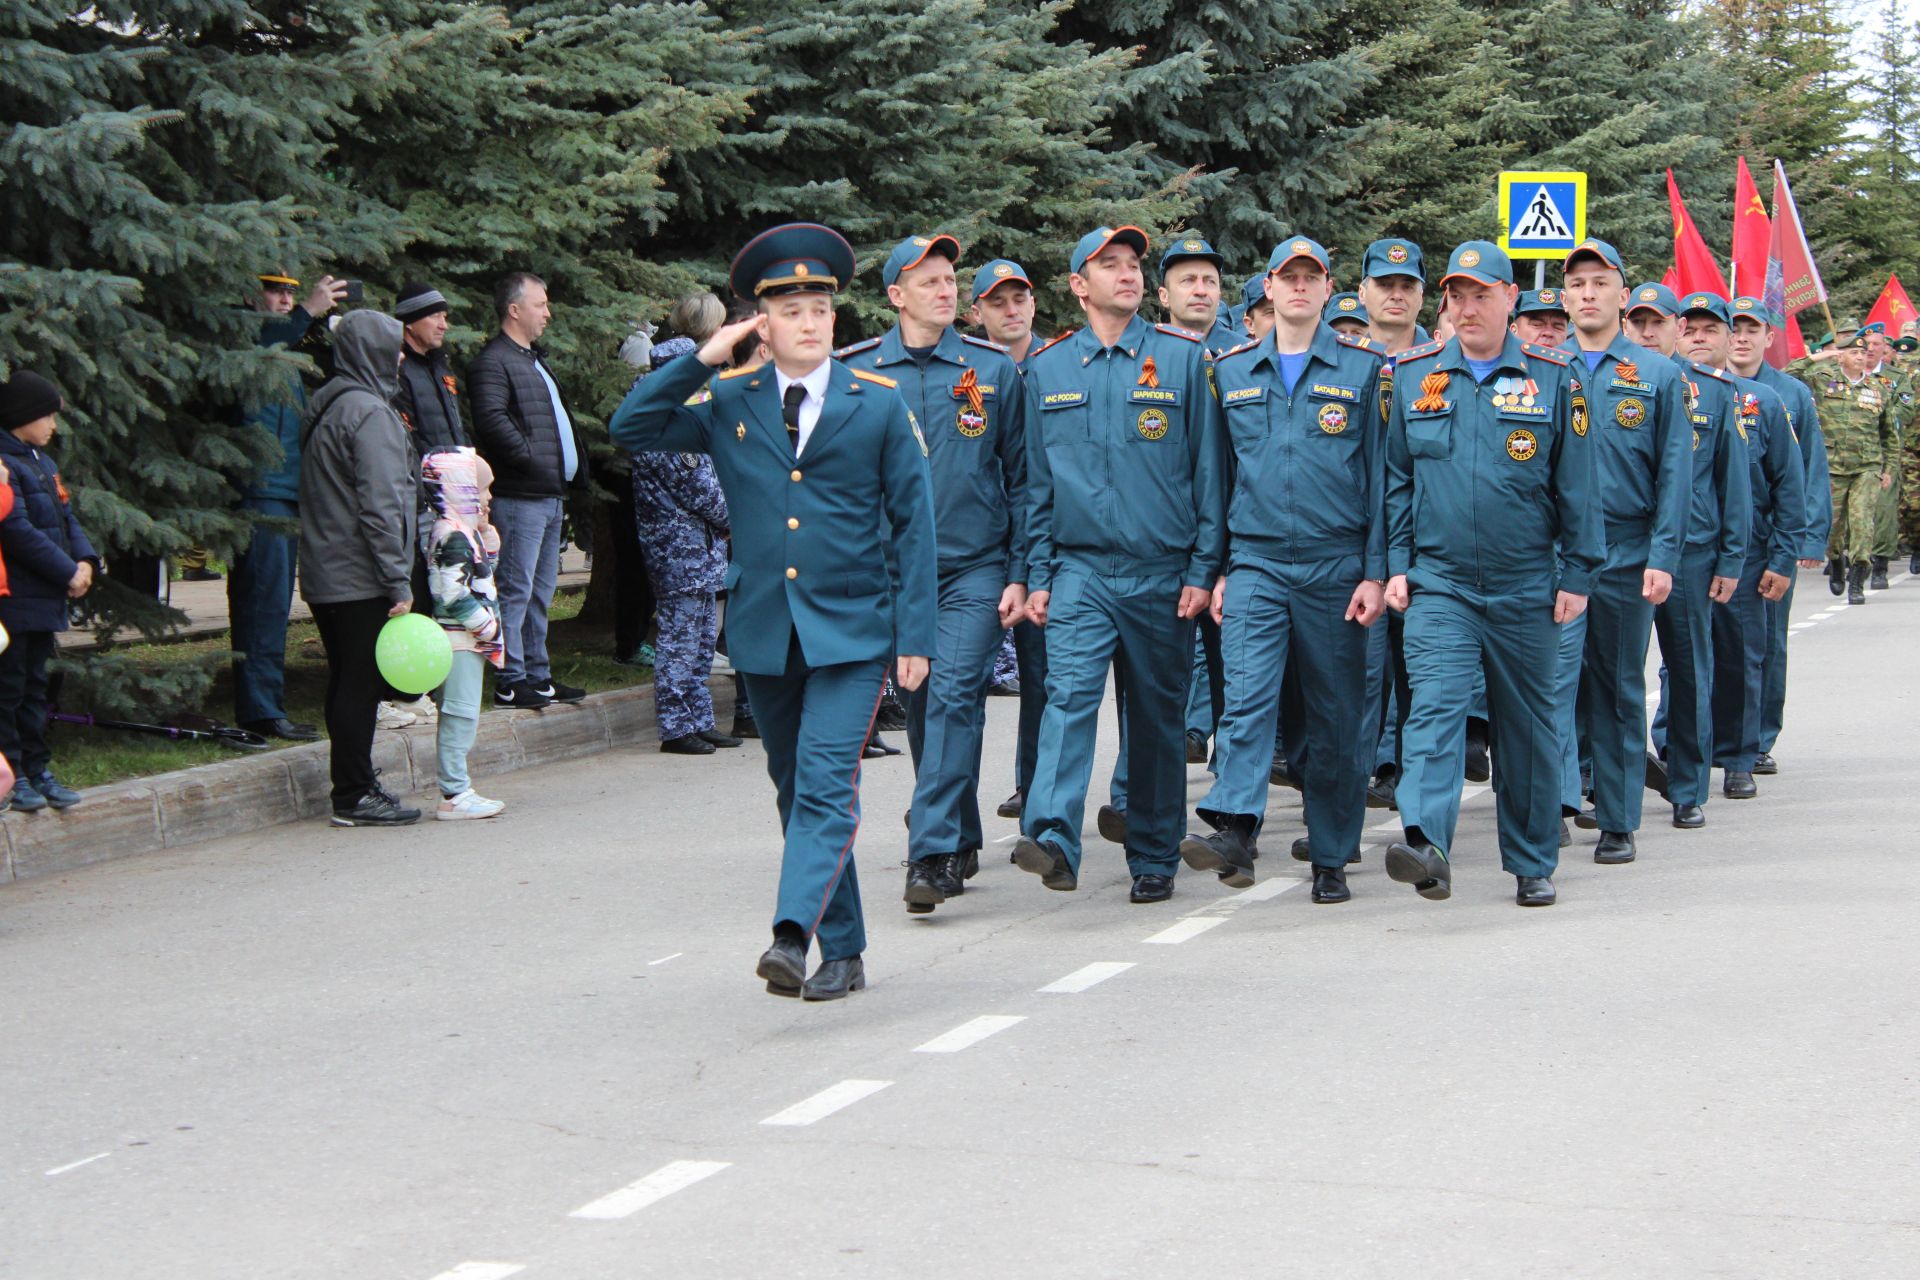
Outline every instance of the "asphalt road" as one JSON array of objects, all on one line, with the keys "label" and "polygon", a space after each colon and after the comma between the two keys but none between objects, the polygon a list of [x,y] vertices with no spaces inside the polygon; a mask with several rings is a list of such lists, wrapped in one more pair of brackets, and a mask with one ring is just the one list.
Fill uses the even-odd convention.
[{"label": "asphalt road", "polygon": [[[1672,831],[1653,797],[1635,865],[1596,867],[1587,831],[1563,857],[1558,907],[1519,910],[1493,847],[1490,795],[1466,804],[1452,901],[1432,904],[1384,878],[1377,845],[1355,871],[1351,904],[1313,907],[1285,844],[1300,830],[1297,794],[1276,790],[1259,885],[1240,893],[1185,872],[1171,904],[1129,906],[1122,857],[1092,834],[1079,893],[1053,894],[1004,862],[1013,823],[991,819],[987,864],[963,899],[911,920],[898,902],[906,761],[870,765],[860,854],[870,928],[869,990],[834,1006],[769,998],[751,972],[767,935],[779,838],[757,746],[698,760],[633,750],[480,783],[512,804],[500,820],[370,833],[306,824],[5,887],[0,900],[0,1278],[471,1280],[629,1277],[1920,1276],[1920,1035],[1913,791],[1920,583],[1902,578],[1864,608],[1840,609],[1810,573],[1802,581],[1782,769],[1752,802],[1712,801],[1704,831]],[[993,700],[985,801],[1010,790],[1014,701]]]}]

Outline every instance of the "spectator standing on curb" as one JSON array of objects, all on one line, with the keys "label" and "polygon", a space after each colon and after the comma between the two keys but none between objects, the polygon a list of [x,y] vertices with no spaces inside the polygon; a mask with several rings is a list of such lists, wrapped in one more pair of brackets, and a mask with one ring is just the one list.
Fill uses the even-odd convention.
[{"label": "spectator standing on curb", "polygon": [[494,705],[507,708],[543,707],[555,701],[574,703],[583,700],[586,690],[553,681],[547,645],[548,612],[557,581],[566,496],[586,489],[585,448],[561,392],[536,345],[552,317],[545,282],[528,272],[513,272],[500,279],[494,294],[501,330],[474,359],[468,370],[476,443],[495,474],[492,514],[502,542],[497,578],[507,658],[495,684]]},{"label": "spectator standing on curb", "polygon": [[0,520],[0,556],[11,569],[0,604],[0,617],[11,639],[0,656],[0,750],[17,779],[3,806],[24,812],[68,808],[80,802],[80,793],[59,783],[52,773],[48,742],[47,666],[55,648],[55,634],[67,630],[70,602],[88,593],[100,559],[73,515],[66,490],[53,460],[44,453],[57,429],[57,416],[65,407],[60,391],[49,380],[27,371],[17,371],[0,389],[0,473],[7,481],[6,512]]},{"label": "spectator standing on curb", "polygon": [[431,452],[422,461],[422,491],[433,518],[427,540],[432,614],[448,634],[453,650],[450,672],[443,688],[437,732],[438,780],[441,796],[435,815],[438,820],[484,819],[504,810],[504,802],[479,796],[472,788],[466,762],[476,735],[486,665],[498,666],[505,659],[493,576],[500,540],[488,519],[490,471],[472,448],[459,447]]},{"label": "spectator standing on curb", "polygon": [[[260,517],[291,521],[299,516],[300,427],[307,400],[305,385],[297,373],[287,374],[285,394],[272,402],[244,407],[244,421],[276,439],[282,455],[280,463],[255,479],[242,500],[242,509],[256,517],[248,545],[233,561],[228,578],[230,643],[237,656],[233,665],[235,720],[242,727],[263,735],[294,741],[315,741],[320,735],[313,725],[290,721],[283,702],[286,637],[297,564],[298,535],[260,522]],[[261,288],[252,305],[262,316],[258,344],[298,350],[316,324],[346,296],[346,283],[324,275],[300,304],[293,301],[300,281],[282,272],[258,275]]]},{"label": "spectator standing on curb", "polygon": [[335,375],[314,394],[302,432],[300,556],[306,567],[299,584],[320,631],[327,658],[326,724],[331,747],[332,823],[337,826],[396,826],[417,822],[421,811],[404,805],[378,784],[371,757],[378,705],[390,692],[375,663],[375,642],[387,619],[410,612],[417,522],[416,461],[403,424],[390,403],[398,388],[403,326],[392,317],[373,311],[356,311],[343,318],[334,332]]},{"label": "spectator standing on curb", "polygon": [[[658,621],[654,690],[662,751],[677,754],[709,755],[717,748],[741,746],[741,738],[717,730],[708,681],[714,662],[717,628],[716,593],[722,585],[727,563],[728,509],[711,459],[707,454],[647,451],[631,454],[635,525],[656,605]],[[680,300],[668,320],[677,336],[653,347],[650,356],[654,369],[695,352],[724,322],[727,311],[716,296],[703,292]]]}]

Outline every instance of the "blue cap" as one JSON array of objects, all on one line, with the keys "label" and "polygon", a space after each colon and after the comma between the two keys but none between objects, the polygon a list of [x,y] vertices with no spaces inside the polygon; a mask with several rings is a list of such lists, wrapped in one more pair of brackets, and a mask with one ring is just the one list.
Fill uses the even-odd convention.
[{"label": "blue cap", "polygon": [[1564,317],[1568,315],[1561,290],[1547,289],[1525,291],[1521,293],[1514,314],[1558,314]]},{"label": "blue cap", "polygon": [[1423,279],[1423,255],[1419,246],[1408,240],[1388,238],[1374,241],[1365,250],[1362,278],[1380,278],[1397,275]]},{"label": "blue cap", "polygon": [[1606,266],[1624,275],[1624,269],[1618,251],[1608,243],[1594,238],[1589,238],[1582,241],[1563,257],[1563,272],[1570,268],[1577,257],[1588,256],[1597,258]]},{"label": "blue cap", "polygon": [[1241,313],[1243,317],[1246,310],[1256,305],[1267,302],[1265,287],[1266,275],[1262,273],[1251,277],[1244,283],[1241,291],[1242,297]]},{"label": "blue cap", "polygon": [[795,223],[772,228],[754,237],[736,254],[729,271],[730,285],[736,295],[746,299],[804,292],[836,293],[855,273],[855,258],[850,245],[838,232],[817,223]]},{"label": "blue cap", "polygon": [[1330,260],[1326,250],[1317,242],[1302,236],[1294,236],[1277,244],[1270,255],[1267,265],[1268,275],[1277,272],[1288,262],[1296,258],[1305,257],[1317,262],[1324,271],[1330,272]]},{"label": "blue cap", "polygon": [[1096,256],[1111,244],[1118,243],[1131,247],[1144,258],[1149,246],[1149,240],[1145,232],[1137,227],[1126,225],[1118,228],[1102,226],[1088,233],[1079,240],[1070,258],[1070,272],[1079,274],[1088,260]]},{"label": "blue cap", "polygon": [[1652,310],[1663,317],[1671,317],[1679,313],[1679,302],[1672,290],[1662,283],[1648,282],[1636,287],[1631,294],[1627,314],[1642,309]]},{"label": "blue cap", "polygon": [[929,256],[941,256],[956,263],[961,251],[959,242],[951,235],[937,234],[933,236],[915,236],[907,238],[894,248],[883,267],[882,275],[883,285],[892,286],[901,273],[919,265]]},{"label": "blue cap", "polygon": [[1683,316],[1699,313],[1705,313],[1731,326],[1731,315],[1727,300],[1712,292],[1695,292],[1685,296],[1679,309],[1679,314]]},{"label": "blue cap", "polygon": [[1513,284],[1513,277],[1511,263],[1506,253],[1490,242],[1478,240],[1463,243],[1455,248],[1450,257],[1447,271],[1440,282],[1444,285],[1453,278],[1468,279],[1484,285]]},{"label": "blue cap", "polygon": [[1002,258],[990,261],[977,270],[973,280],[972,295],[976,300],[985,296],[1001,285],[1008,283],[1017,283],[1032,289],[1031,282],[1024,270],[1017,262]]},{"label": "blue cap", "polygon": [[1217,270],[1224,271],[1224,259],[1203,237],[1187,236],[1172,242],[1160,260],[1159,270],[1163,277],[1171,263],[1186,259],[1204,259],[1212,262]]},{"label": "blue cap", "polygon": [[1357,294],[1352,292],[1343,292],[1333,296],[1323,310],[1323,323],[1330,323],[1336,320],[1352,320],[1364,325],[1371,324],[1368,315]]},{"label": "blue cap", "polygon": [[1774,314],[1766,305],[1764,300],[1749,295],[1736,298],[1731,305],[1731,314],[1736,318],[1744,316],[1765,324],[1779,327],[1779,322],[1774,318]]}]

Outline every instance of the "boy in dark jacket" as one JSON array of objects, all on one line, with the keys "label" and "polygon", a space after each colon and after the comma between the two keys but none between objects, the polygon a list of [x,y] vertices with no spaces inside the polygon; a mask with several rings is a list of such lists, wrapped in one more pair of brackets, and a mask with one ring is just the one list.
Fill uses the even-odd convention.
[{"label": "boy in dark jacket", "polygon": [[67,808],[79,802],[82,795],[58,782],[50,770],[48,739],[47,667],[55,647],[55,634],[67,630],[69,604],[88,592],[100,560],[74,516],[54,461],[43,452],[53,437],[64,402],[58,389],[43,377],[21,370],[0,388],[0,455],[14,499],[12,510],[0,522],[0,554],[8,567],[8,594],[0,598],[0,617],[12,639],[0,657],[0,750],[17,778],[5,806],[24,812]]}]

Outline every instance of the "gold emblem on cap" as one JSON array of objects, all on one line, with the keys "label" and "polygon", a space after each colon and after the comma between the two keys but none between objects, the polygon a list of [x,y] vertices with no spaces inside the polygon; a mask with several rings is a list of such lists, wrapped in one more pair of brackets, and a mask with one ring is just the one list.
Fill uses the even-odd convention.
[{"label": "gold emblem on cap", "polygon": [[1657,296],[1657,290],[1650,287],[1642,291],[1640,295],[1641,300],[1646,301],[1656,300]]},{"label": "gold emblem on cap", "polygon": [[1459,261],[1459,266],[1470,268],[1478,265],[1481,257],[1477,251],[1468,249],[1460,254]]},{"label": "gold emblem on cap", "polygon": [[795,264],[794,271],[794,276],[802,278],[809,276],[810,271],[806,263]]},{"label": "gold emblem on cap", "polygon": [[1202,241],[1190,239],[1183,243],[1183,248],[1188,251],[1197,252],[1204,248]]},{"label": "gold emblem on cap", "polygon": [[1735,302],[1736,309],[1747,310],[1751,310],[1753,306],[1751,299],[1743,298]]},{"label": "gold emblem on cap", "polygon": [[1706,307],[1710,305],[1706,296],[1697,296],[1690,300],[1688,304],[1689,308]]},{"label": "gold emblem on cap", "polygon": [[930,239],[923,237],[914,237],[913,244],[918,247],[925,247],[931,244]]},{"label": "gold emblem on cap", "polygon": [[1297,255],[1305,255],[1311,253],[1311,249],[1308,243],[1302,240],[1298,240],[1292,245],[1291,252]]},{"label": "gold emblem on cap", "polygon": [[994,268],[994,275],[997,277],[1005,277],[1012,274],[1012,268],[1008,265],[1003,263],[998,265]]},{"label": "gold emblem on cap", "polygon": [[1556,301],[1554,290],[1548,289],[1539,291],[1538,298],[1541,303],[1552,304]]},{"label": "gold emblem on cap", "polygon": [[1339,309],[1343,311],[1353,311],[1357,309],[1357,299],[1353,298],[1342,298],[1339,303]]},{"label": "gold emblem on cap", "polygon": [[1396,244],[1389,247],[1385,254],[1389,261],[1397,264],[1406,262],[1409,254],[1404,246]]}]

